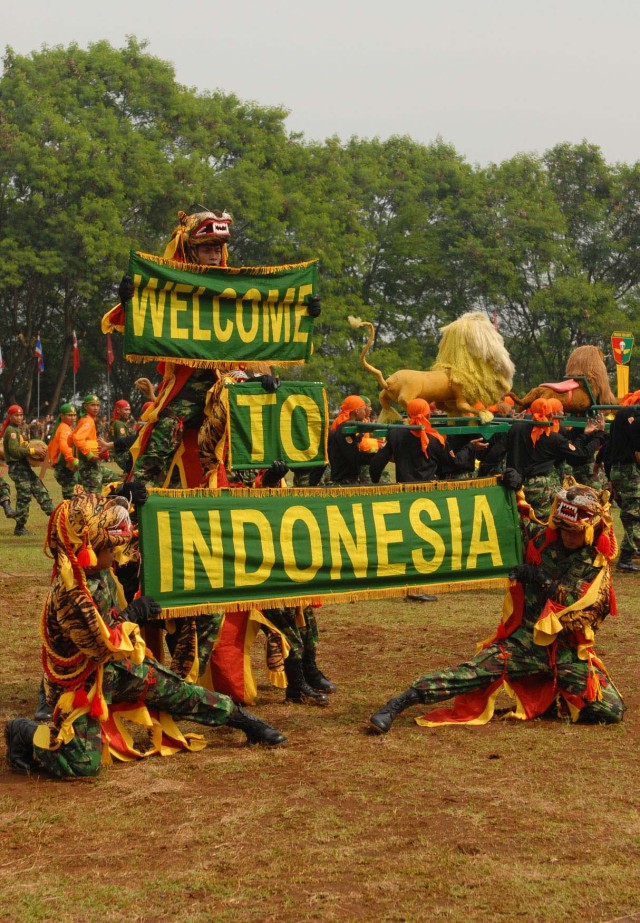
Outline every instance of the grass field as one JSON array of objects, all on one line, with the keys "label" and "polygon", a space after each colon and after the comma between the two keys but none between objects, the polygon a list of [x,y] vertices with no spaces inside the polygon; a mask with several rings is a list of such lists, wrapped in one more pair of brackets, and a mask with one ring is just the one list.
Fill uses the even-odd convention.
[{"label": "grass field", "polygon": [[[282,692],[267,686],[259,646],[254,653],[260,700],[254,711],[287,734],[288,746],[272,751],[244,746],[244,735],[225,729],[204,731],[209,744],[203,752],[112,767],[95,780],[60,783],[41,777],[25,778],[0,767],[0,920],[14,923],[116,921],[378,921],[640,921],[640,695],[638,691],[638,652],[640,648],[639,580],[623,574],[616,581],[620,618],[608,618],[599,634],[598,648],[629,707],[623,724],[611,727],[572,726],[559,721],[510,722],[498,719],[481,728],[420,729],[413,721],[420,709],[403,714],[386,737],[369,736],[365,726],[372,711],[423,672],[466,658],[499,621],[501,592],[479,591],[440,597],[436,603],[389,601],[323,607],[318,611],[321,630],[320,664],[340,688],[329,708],[284,705]],[[41,551],[46,519],[38,509],[31,515],[32,536],[14,539],[12,523],[0,518],[0,629],[4,645],[0,666],[0,720],[33,713],[39,676],[38,618],[48,583],[50,564]]]}]

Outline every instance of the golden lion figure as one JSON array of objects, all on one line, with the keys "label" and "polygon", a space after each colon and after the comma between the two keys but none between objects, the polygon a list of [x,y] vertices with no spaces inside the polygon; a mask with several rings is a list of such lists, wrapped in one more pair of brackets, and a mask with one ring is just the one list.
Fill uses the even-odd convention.
[{"label": "golden lion figure", "polygon": [[576,348],[569,356],[565,369],[566,380],[558,383],[544,383],[533,388],[520,399],[511,391],[510,395],[519,408],[528,408],[537,397],[546,399],[554,397],[562,401],[564,412],[584,413],[592,404],[592,400],[581,379],[586,379],[596,404],[620,404],[611,390],[603,353],[599,347],[592,345],[585,345]]},{"label": "golden lion figure", "polygon": [[[368,327],[370,331],[369,338],[361,354],[361,363],[370,372],[375,375],[382,389],[378,397],[382,408],[379,418],[380,422],[387,423],[400,419],[400,415],[391,405],[396,402],[406,408],[408,401],[418,398],[437,403],[450,415],[476,415],[474,404],[481,403],[486,406],[495,403],[511,388],[515,369],[506,349],[502,337],[495,329],[486,315],[481,312],[469,312],[441,329],[442,336],[435,363],[429,371],[400,369],[385,379],[380,370],[367,363],[366,356],[376,335],[373,323],[353,317],[347,318],[353,328]],[[491,412],[480,411],[481,420],[492,419]]]}]

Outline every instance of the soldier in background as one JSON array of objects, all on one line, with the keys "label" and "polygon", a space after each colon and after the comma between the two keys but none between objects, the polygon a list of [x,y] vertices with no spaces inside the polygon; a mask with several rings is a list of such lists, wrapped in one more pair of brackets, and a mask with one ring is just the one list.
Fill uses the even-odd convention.
[{"label": "soldier in background", "polygon": [[31,497],[34,497],[45,514],[49,516],[53,510],[53,503],[46,488],[29,463],[29,459],[44,461],[46,449],[30,445],[23,435],[24,411],[19,405],[11,405],[0,429],[0,434],[3,439],[3,448],[9,475],[15,484],[16,492],[15,530],[13,535],[20,536],[29,534],[26,525],[28,519]]},{"label": "soldier in background", "polygon": [[79,462],[74,452],[71,440],[72,433],[77,421],[77,410],[74,404],[67,402],[60,406],[59,415],[53,426],[50,442],[47,447],[47,454],[54,471],[54,476],[61,488],[63,499],[70,499],[73,494],[73,490],[78,481],[78,470]]}]

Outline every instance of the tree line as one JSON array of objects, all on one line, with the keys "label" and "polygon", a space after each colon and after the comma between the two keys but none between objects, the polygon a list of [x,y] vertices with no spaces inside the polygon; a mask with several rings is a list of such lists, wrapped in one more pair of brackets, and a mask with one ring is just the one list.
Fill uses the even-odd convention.
[{"label": "tree line", "polygon": [[[372,321],[377,329],[371,361],[388,375],[397,368],[428,368],[436,355],[439,328],[467,310],[485,310],[495,320],[517,368],[515,390],[562,376],[568,354],[575,346],[594,342],[602,347],[613,370],[608,339],[614,330],[640,330],[640,164],[608,164],[595,144],[559,144],[542,155],[520,154],[499,164],[472,166],[451,146],[439,140],[427,146],[404,137],[311,141],[285,130],[286,109],[246,103],[230,93],[197,91],[177,84],[172,64],[146,53],[144,42],[132,38],[119,50],[106,43],[47,48],[23,57],[6,48],[0,87],[0,233],[3,267],[0,277],[0,344],[5,365],[0,378],[0,411],[15,400],[34,411],[36,374],[35,341],[39,333],[46,361],[39,385],[51,408],[72,396],[72,336],[76,333],[81,359],[76,391],[105,390],[106,349],[99,318],[115,301],[130,249],[161,254],[180,211],[197,204],[230,210],[234,217],[230,261],[235,265],[270,265],[319,258],[322,313],[316,324],[315,351],[309,366],[292,374],[326,383],[332,405],[349,392],[376,394],[377,386],[358,363],[362,340],[347,324],[350,313]],[[121,338],[115,336],[111,388],[116,397],[130,397],[133,379],[154,370],[123,361]],[[640,385],[632,357],[632,388]]]}]

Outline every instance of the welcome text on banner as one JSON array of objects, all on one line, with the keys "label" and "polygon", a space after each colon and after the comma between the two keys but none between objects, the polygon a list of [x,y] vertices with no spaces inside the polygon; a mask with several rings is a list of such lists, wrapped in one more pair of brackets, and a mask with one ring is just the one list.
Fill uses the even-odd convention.
[{"label": "welcome text on banner", "polygon": [[229,386],[224,391],[223,399],[226,405],[229,453],[228,463],[230,468],[241,469],[266,467],[277,459],[285,461],[290,468],[322,465],[327,463],[327,423],[328,411],[325,391],[322,384],[309,382],[282,382],[275,392],[265,392],[260,383],[244,383],[241,387]]},{"label": "welcome text on banner", "polygon": [[283,366],[304,364],[311,355],[313,323],[307,312],[305,298],[315,293],[317,284],[317,260],[281,267],[231,267],[223,268],[182,264],[131,251],[128,271],[134,281],[134,294],[125,311],[125,356],[134,361],[161,359],[202,367],[213,367],[217,364],[263,362],[276,363]]},{"label": "welcome text on banner", "polygon": [[142,559],[142,593],[151,595],[162,605],[164,618],[255,606],[298,605],[325,600],[340,602],[356,599],[398,597],[419,589],[457,590],[473,586],[504,586],[509,570],[523,559],[515,495],[490,478],[482,481],[327,490],[211,490],[173,491],[153,490],[140,512]]}]

